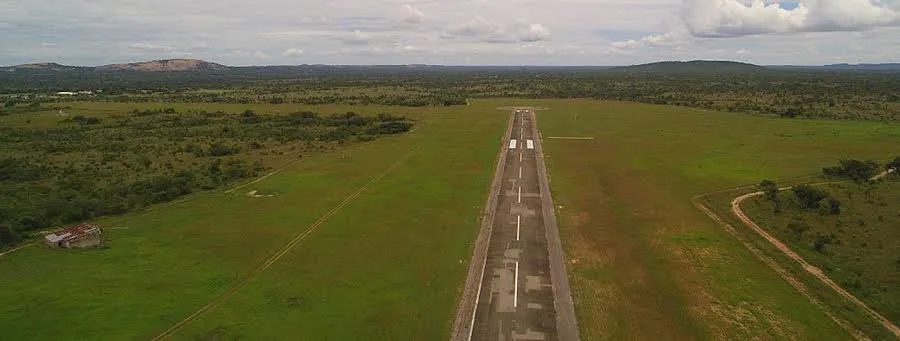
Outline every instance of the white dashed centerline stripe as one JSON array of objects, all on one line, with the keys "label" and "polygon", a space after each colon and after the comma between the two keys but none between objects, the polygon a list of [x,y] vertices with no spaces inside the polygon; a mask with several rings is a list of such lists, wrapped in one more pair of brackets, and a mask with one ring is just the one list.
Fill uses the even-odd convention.
[{"label": "white dashed centerline stripe", "polygon": [[521,203],[521,187],[518,187],[518,195],[517,202],[520,203]]},{"label": "white dashed centerline stripe", "polygon": [[522,176],[522,167],[519,167],[518,176],[518,178],[521,178]]},{"label": "white dashed centerline stripe", "polygon": [[516,261],[515,266],[515,270],[514,291],[514,308],[517,307],[517,303],[518,279],[519,265],[518,261]]},{"label": "white dashed centerline stripe", "polygon": [[517,215],[517,223],[516,240],[519,241],[520,239],[520,230],[521,216],[519,215]]}]

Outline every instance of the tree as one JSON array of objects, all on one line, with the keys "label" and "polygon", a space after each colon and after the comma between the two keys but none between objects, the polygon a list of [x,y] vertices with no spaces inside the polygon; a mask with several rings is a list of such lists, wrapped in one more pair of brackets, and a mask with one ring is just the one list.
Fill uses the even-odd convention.
[{"label": "tree", "polygon": [[826,177],[847,178],[860,185],[866,183],[874,176],[878,173],[880,167],[878,163],[874,161],[846,160],[841,160],[839,166],[823,168],[823,173]]},{"label": "tree", "polygon": [[829,214],[835,215],[839,215],[841,212],[841,202],[833,197],[829,197],[827,200],[828,206],[828,210]]},{"label": "tree", "polygon": [[779,190],[778,186],[774,181],[770,180],[763,180],[759,185],[759,187],[764,194],[766,198],[771,201],[777,201],[777,197]]},{"label": "tree", "polygon": [[770,180],[763,180],[759,185],[759,187],[764,194],[766,199],[774,203],[774,207],[773,209],[774,213],[781,213],[781,202],[778,197],[779,190],[778,186],[774,181]]},{"label": "tree", "polygon": [[794,222],[790,222],[787,226],[788,229],[794,233],[796,238],[798,239],[802,237],[803,233],[812,228],[811,227],[811,226],[803,222],[799,222],[795,221]]},{"label": "tree", "polygon": [[884,165],[885,170],[889,170],[894,169],[900,171],[900,155],[893,160]]},{"label": "tree", "polygon": [[0,245],[9,245],[14,243],[18,241],[18,236],[7,226],[0,225]]},{"label": "tree", "polygon": [[830,195],[827,191],[815,188],[808,185],[800,185],[793,187],[792,191],[803,207],[810,209],[817,208],[822,200],[829,197]]}]

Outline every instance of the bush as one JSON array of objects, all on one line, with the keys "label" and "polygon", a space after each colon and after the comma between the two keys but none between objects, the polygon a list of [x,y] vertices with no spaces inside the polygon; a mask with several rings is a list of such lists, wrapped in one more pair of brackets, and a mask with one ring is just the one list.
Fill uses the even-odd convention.
[{"label": "bush", "polygon": [[371,134],[380,135],[397,134],[407,132],[410,130],[413,124],[408,122],[396,121],[387,122],[381,123],[376,126],[369,129],[367,133]]},{"label": "bush", "polygon": [[787,226],[788,230],[792,231],[798,239],[802,237],[803,233],[810,229],[812,227],[811,226],[803,222],[790,222]]},{"label": "bush", "polygon": [[770,180],[763,180],[759,185],[760,190],[765,194],[766,199],[772,201],[776,201],[779,190],[778,186],[774,181]]},{"label": "bush", "polygon": [[216,143],[211,145],[207,154],[216,157],[232,155],[238,153],[237,149],[230,147],[222,145]]},{"label": "bush", "polygon": [[827,201],[828,205],[828,213],[832,215],[839,215],[841,212],[841,203],[839,200],[830,197]]},{"label": "bush", "polygon": [[825,249],[827,245],[835,243],[836,238],[832,235],[818,234],[815,239],[812,246],[813,250],[820,253],[824,253]]},{"label": "bush", "polygon": [[80,125],[95,125],[101,123],[101,119],[94,117],[88,117],[79,115],[78,116],[74,116],[71,120],[76,123]]},{"label": "bush", "polygon": [[877,174],[880,168],[878,163],[874,161],[844,160],[841,160],[839,166],[823,168],[823,173],[826,177],[833,178],[847,178],[859,183],[865,182]]},{"label": "bush", "polygon": [[792,191],[802,206],[808,209],[814,209],[819,207],[819,203],[830,195],[827,191],[823,190],[807,185],[800,185],[793,187]]}]

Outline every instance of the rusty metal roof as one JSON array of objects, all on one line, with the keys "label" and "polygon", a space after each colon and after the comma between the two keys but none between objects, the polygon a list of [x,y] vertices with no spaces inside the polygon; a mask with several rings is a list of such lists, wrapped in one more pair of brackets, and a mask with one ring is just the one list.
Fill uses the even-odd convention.
[{"label": "rusty metal roof", "polygon": [[53,232],[44,237],[46,241],[53,243],[64,241],[72,241],[80,239],[84,237],[100,233],[101,228],[99,225],[87,223],[80,223],[82,224],[73,225]]}]

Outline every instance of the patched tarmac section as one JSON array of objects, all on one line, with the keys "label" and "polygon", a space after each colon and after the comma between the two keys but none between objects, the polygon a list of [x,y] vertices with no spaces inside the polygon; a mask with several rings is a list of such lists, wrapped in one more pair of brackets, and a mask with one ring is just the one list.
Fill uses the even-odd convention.
[{"label": "patched tarmac section", "polygon": [[[495,182],[503,185],[492,194],[497,196],[486,253],[480,278],[469,278],[469,282],[478,281],[477,294],[472,305],[461,304],[453,334],[453,340],[578,340],[578,335],[574,321],[564,264],[551,270],[551,258],[562,259],[546,175],[542,161],[533,110],[518,110],[513,114],[511,128],[502,144],[509,147],[501,159],[502,172],[498,172]],[[571,314],[571,322],[559,318],[557,297],[567,297],[562,308]],[[564,293],[554,287],[554,281],[562,282]],[[472,318],[468,326],[463,323],[464,317]],[[566,328],[562,334],[558,328]],[[551,257],[551,252],[560,253]]]}]

